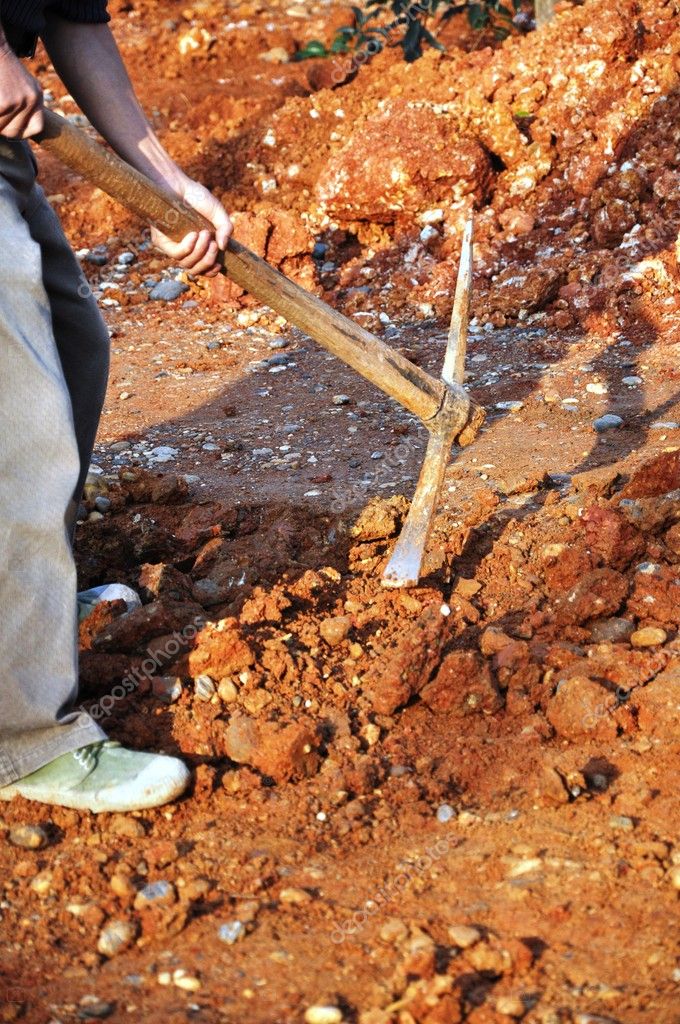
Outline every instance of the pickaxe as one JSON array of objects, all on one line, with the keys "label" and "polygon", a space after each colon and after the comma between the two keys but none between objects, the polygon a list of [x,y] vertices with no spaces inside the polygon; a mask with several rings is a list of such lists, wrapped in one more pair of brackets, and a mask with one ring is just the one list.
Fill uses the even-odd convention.
[{"label": "pickaxe", "polygon": [[[483,410],[472,402],[462,386],[472,274],[472,225],[469,221],[464,235],[450,332],[441,380],[436,380],[379,339],[290,280],[232,238],[221,257],[223,273],[238,284],[417,416],[431,433],[426,454],[408,516],[383,575],[383,584],[392,587],[413,586],[419,581],[425,548],[453,443],[466,444],[474,439],[484,418]],[[160,187],[56,113],[46,110],[45,127],[37,141],[61,161],[142,218],[150,222],[176,241],[187,233],[212,227],[205,219],[176,196]]]}]

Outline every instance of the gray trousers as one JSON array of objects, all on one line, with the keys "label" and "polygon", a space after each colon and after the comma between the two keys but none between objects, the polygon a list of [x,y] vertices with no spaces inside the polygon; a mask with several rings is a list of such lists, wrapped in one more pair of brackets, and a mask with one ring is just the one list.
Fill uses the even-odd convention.
[{"label": "gray trousers", "polygon": [[0,138],[0,669],[0,786],[13,782],[62,754],[105,736],[89,715],[73,710],[77,692],[76,575],[70,542],[76,510],[89,464],[105,393],[109,354],[108,333],[76,259],[70,249],[56,217],[35,180],[35,166],[27,144]]}]

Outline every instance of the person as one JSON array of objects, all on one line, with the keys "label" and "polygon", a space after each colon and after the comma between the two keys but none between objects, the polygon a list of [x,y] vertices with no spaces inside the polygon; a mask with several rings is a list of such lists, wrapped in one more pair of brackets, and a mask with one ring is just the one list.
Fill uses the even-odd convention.
[{"label": "person", "polygon": [[27,141],[43,128],[42,89],[19,58],[30,55],[40,37],[59,77],[89,120],[121,157],[204,215],[214,229],[191,233],[178,243],[153,230],[153,241],[177,264],[194,274],[217,274],[218,250],[225,248],[231,231],[230,217],[215,197],[181,170],[164,149],[141,110],[108,23],[107,0],[0,0],[0,445],[0,657],[0,799],[25,798],[92,811],[125,811],[161,805],[179,796],[187,787],[190,772],[179,758],[127,749],[107,738],[93,718],[74,708],[77,694],[76,575],[71,545],[77,510],[89,464],[105,393],[109,354],[109,335],[57,219],[36,181],[36,166]]}]

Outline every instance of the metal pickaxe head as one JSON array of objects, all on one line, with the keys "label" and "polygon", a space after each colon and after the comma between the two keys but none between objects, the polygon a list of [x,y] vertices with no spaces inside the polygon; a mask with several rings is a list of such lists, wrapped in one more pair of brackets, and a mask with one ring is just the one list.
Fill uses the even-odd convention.
[{"label": "metal pickaxe head", "polygon": [[445,386],[443,401],[439,410],[426,425],[430,432],[426,453],[410,509],[399,537],[383,574],[382,582],[385,587],[406,587],[416,585],[420,578],[424,555],[450,455],[453,442],[469,443],[476,434],[484,418],[482,410],[472,404],[463,386],[472,281],[472,245],[473,223],[471,214],[464,229],[454,303],[441,378]]}]

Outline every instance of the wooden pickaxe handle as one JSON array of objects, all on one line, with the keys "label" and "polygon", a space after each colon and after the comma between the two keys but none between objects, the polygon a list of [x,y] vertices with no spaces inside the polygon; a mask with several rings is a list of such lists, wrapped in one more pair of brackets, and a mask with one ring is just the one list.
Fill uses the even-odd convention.
[{"label": "wooden pickaxe handle", "polygon": [[[233,281],[300,329],[398,402],[428,425],[442,408],[447,389],[443,382],[435,379],[369,332],[287,278],[233,238],[223,256],[223,270]],[[133,212],[175,240],[181,239],[187,232],[212,227],[204,218],[175,195],[163,189],[56,113],[45,111],[45,130],[35,139],[61,161]]]}]

